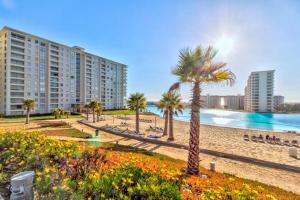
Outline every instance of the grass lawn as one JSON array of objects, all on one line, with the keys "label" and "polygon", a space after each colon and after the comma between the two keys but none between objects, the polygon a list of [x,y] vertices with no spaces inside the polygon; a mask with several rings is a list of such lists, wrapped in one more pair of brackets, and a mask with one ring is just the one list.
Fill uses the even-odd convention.
[{"label": "grass lawn", "polygon": [[135,111],[131,110],[124,109],[122,110],[109,110],[103,111],[103,114],[106,115],[134,115],[135,113]]},{"label": "grass lawn", "polygon": [[41,131],[41,133],[47,136],[65,136],[69,137],[84,138],[91,138],[92,136],[93,135],[83,132],[80,131],[80,130],[72,128],[69,128],[65,129],[49,130],[45,130]]},{"label": "grass lawn", "polygon": [[[56,118],[52,115],[46,115],[44,116],[32,116],[31,115],[30,120],[51,120]],[[26,118],[27,117],[21,116],[19,117],[11,117],[5,118],[7,117],[1,118],[0,117],[0,121],[17,121],[21,120],[20,121],[24,120],[25,122]],[[72,115],[70,116],[68,117],[70,118],[84,118],[80,115]],[[66,119],[65,115],[64,117],[60,118],[62,119]]]}]

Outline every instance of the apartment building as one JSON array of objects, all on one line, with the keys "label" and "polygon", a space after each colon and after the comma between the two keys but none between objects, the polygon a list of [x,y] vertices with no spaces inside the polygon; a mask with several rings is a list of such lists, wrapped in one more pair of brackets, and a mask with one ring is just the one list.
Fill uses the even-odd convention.
[{"label": "apartment building", "polygon": [[273,103],[274,78],[274,70],[271,70],[267,71],[262,71],[252,72],[249,77],[247,82],[247,86],[245,88],[245,110],[251,112],[272,112],[274,108]]},{"label": "apartment building", "polygon": [[244,96],[240,95],[227,95],[223,96],[215,95],[211,95],[207,94],[206,96],[201,96],[202,104],[203,102],[203,107],[210,108],[222,109],[226,109],[239,110],[244,109]]},{"label": "apartment building", "polygon": [[111,109],[124,108],[126,104],[127,78],[127,66],[117,62],[86,52],[85,49],[77,46],[71,47],[27,33],[7,27],[4,27],[0,32],[0,114],[11,115],[24,115],[24,109],[22,108],[23,98],[29,98],[34,99],[36,103],[33,113],[47,113],[59,107],[69,110],[79,104],[85,103],[95,99],[102,102],[104,108]]}]

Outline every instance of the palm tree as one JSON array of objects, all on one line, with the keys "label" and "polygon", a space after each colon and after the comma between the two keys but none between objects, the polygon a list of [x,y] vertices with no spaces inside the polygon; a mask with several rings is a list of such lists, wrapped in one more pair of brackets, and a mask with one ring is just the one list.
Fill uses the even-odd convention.
[{"label": "palm tree", "polygon": [[131,94],[129,98],[127,103],[129,108],[136,111],[136,132],[139,132],[139,115],[140,109],[145,109],[146,107],[146,99],[143,93],[137,93],[139,92]]},{"label": "palm tree", "polygon": [[169,112],[168,108],[169,102],[168,93],[164,93],[162,98],[158,103],[157,107],[163,112],[163,115],[165,119],[164,129],[163,136],[166,136],[168,133],[168,128]]},{"label": "palm tree", "polygon": [[60,116],[60,110],[57,108],[55,108],[52,112],[53,116],[54,114],[55,119],[58,119]]},{"label": "palm tree", "polygon": [[101,115],[103,107],[102,109],[102,103],[100,102],[98,102],[98,105],[96,109],[97,118],[97,122],[99,122],[99,116]]},{"label": "palm tree", "polygon": [[178,112],[182,113],[183,107],[184,107],[182,103],[181,104],[181,99],[179,94],[175,94],[174,92],[170,92],[166,94],[168,94],[169,102],[169,109],[168,107],[169,115],[169,136],[168,140],[170,141],[174,141],[173,121],[173,114],[178,115]]},{"label": "palm tree", "polygon": [[25,108],[26,112],[26,122],[24,123],[28,124],[29,122],[30,113],[33,108],[34,108],[35,104],[34,100],[32,99],[24,99],[23,102],[23,107]]},{"label": "palm tree", "polygon": [[70,111],[66,111],[65,114],[66,114],[66,118],[70,118],[68,117],[72,114],[71,113]]},{"label": "palm tree", "polygon": [[100,102],[96,101],[97,100],[92,100],[91,102],[90,100],[89,107],[91,110],[92,108],[93,118],[93,123],[95,123],[96,122],[95,117],[95,112],[99,107]]},{"label": "palm tree", "polygon": [[65,112],[63,108],[57,108],[59,115],[58,114],[59,118],[63,118],[61,117],[63,116]]},{"label": "palm tree", "polygon": [[175,83],[169,90],[172,91],[178,89],[181,83],[191,83],[192,85],[191,113],[190,126],[189,152],[188,157],[188,163],[186,173],[193,175],[199,175],[199,145],[200,123],[199,115],[201,103],[200,98],[201,92],[201,88],[202,84],[226,82],[232,84],[235,79],[235,75],[229,70],[224,68],[226,64],[222,62],[218,63],[214,63],[213,59],[216,55],[217,51],[213,50],[214,49],[210,46],[206,49],[202,49],[201,47],[197,47],[193,50],[189,48],[184,49],[180,50],[179,55],[179,61],[172,73],[179,78],[179,82]]},{"label": "palm tree", "polygon": [[88,122],[89,118],[89,111],[90,107],[89,103],[85,103],[87,104],[84,104],[84,106],[86,113],[86,119]]}]

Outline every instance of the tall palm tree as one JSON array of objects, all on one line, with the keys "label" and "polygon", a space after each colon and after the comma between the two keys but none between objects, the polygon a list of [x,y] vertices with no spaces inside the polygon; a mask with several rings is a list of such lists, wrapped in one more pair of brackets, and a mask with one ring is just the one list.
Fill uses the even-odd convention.
[{"label": "tall palm tree", "polygon": [[103,107],[102,109],[102,103],[100,102],[98,102],[98,105],[96,109],[97,118],[97,122],[99,122],[99,116],[101,115]]},{"label": "tall palm tree", "polygon": [[97,108],[98,110],[100,102],[96,101],[97,100],[92,100],[91,102],[90,100],[89,107],[91,110],[92,108],[93,119],[93,123],[97,122],[96,121],[95,116],[95,112]]},{"label": "tall palm tree", "polygon": [[84,106],[86,113],[86,118],[87,122],[89,119],[89,111],[90,107],[89,103],[85,103],[87,104],[84,104],[83,108]]},{"label": "tall palm tree", "polygon": [[179,82],[175,83],[169,90],[172,91],[178,89],[181,83],[191,83],[192,85],[191,113],[190,126],[189,152],[188,157],[188,163],[186,173],[193,175],[199,175],[199,145],[200,123],[199,115],[201,103],[200,97],[201,93],[201,88],[202,84],[226,82],[231,84],[234,82],[235,78],[234,74],[229,70],[224,68],[226,64],[222,62],[218,63],[214,63],[213,60],[217,52],[210,46],[206,49],[202,49],[201,47],[197,47],[193,49],[188,48],[180,50],[179,55],[179,61],[172,73],[179,78]]},{"label": "tall palm tree", "polygon": [[127,103],[129,108],[136,111],[136,132],[139,132],[139,113],[141,109],[145,109],[146,107],[146,99],[143,93],[137,93],[139,92],[131,94],[129,98]]},{"label": "tall palm tree", "polygon": [[170,92],[166,94],[168,94],[169,102],[169,109],[168,107],[169,115],[169,136],[168,140],[170,141],[174,141],[173,121],[173,114],[178,115],[178,112],[182,113],[183,107],[184,107],[182,103],[181,104],[181,99],[179,94],[175,94],[174,92]]},{"label": "tall palm tree", "polygon": [[24,99],[23,102],[23,107],[25,108],[26,112],[26,122],[24,123],[28,124],[29,122],[30,113],[33,108],[34,108],[35,104],[34,100],[32,99]]},{"label": "tall palm tree", "polygon": [[168,108],[169,102],[168,93],[164,93],[162,98],[158,103],[157,107],[163,112],[163,115],[165,119],[164,128],[163,136],[166,136],[168,133],[168,126],[169,116],[169,112]]}]

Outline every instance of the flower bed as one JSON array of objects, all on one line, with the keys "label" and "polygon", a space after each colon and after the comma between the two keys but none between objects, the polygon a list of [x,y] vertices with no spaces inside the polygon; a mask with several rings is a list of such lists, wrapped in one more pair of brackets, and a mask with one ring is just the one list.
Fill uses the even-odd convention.
[{"label": "flower bed", "polygon": [[205,169],[200,169],[207,176],[202,178],[198,177],[184,175],[183,170],[185,166],[185,162],[173,159],[157,154],[128,147],[107,145],[99,148],[92,147],[85,143],[81,143],[65,142],[49,139],[37,132],[30,132],[26,133],[18,132],[13,133],[0,133],[0,193],[9,184],[9,178],[14,174],[26,170],[34,170],[36,174],[34,181],[37,199],[300,199],[300,197],[294,194],[275,187],[265,185],[260,183],[229,175],[209,171]]}]

